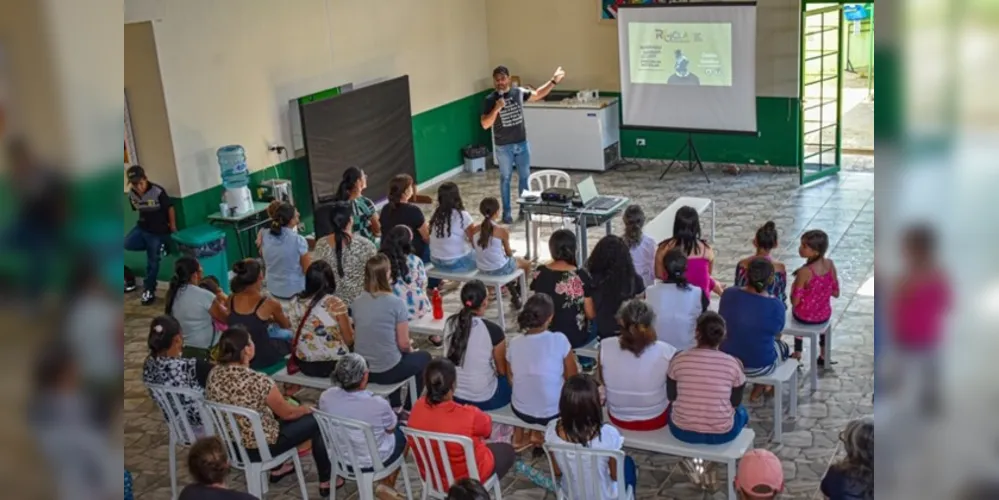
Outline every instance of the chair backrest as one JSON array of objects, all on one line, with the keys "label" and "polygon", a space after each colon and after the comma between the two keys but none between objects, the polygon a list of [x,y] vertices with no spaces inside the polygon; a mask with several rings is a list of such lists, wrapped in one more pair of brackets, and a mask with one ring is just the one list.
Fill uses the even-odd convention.
[{"label": "chair backrest", "polygon": [[[340,470],[339,475],[352,479],[356,478],[359,468],[372,467],[375,473],[382,471],[385,467],[380,457],[372,426],[366,422],[337,416],[314,409],[313,414],[318,424],[332,463]],[[364,453],[371,459],[367,462],[360,460]]]},{"label": "chair backrest", "polygon": [[415,430],[410,428],[403,428],[403,432],[409,439],[413,454],[418,464],[423,466],[420,476],[424,486],[433,494],[444,495],[452,484],[456,481],[451,465],[447,445],[459,446],[464,456],[470,478],[485,482],[488,478],[479,478],[477,463],[474,454],[473,442],[469,437],[456,435]]},{"label": "chair backrest", "polygon": [[606,460],[612,458],[616,459],[616,471],[618,498],[622,500],[628,498],[624,475],[624,467],[625,455],[622,450],[601,450],[589,448],[576,444],[563,444],[545,443],[544,447],[549,462],[550,470],[554,471],[552,460],[557,460],[563,478],[561,482],[554,478],[558,489],[559,498],[566,498],[576,500],[599,499],[603,498],[602,487],[600,481],[600,466]]},{"label": "chair backrest", "polygon": [[572,184],[571,178],[568,173],[558,170],[548,169],[535,172],[530,174],[528,181],[528,188],[532,191],[542,191],[548,188],[556,187],[571,188]]},{"label": "chair backrest", "polygon": [[[205,412],[203,395],[193,389],[172,387],[162,385],[146,384],[152,398],[162,410],[171,435],[176,443],[190,445],[200,438],[212,434],[212,425]],[[200,417],[200,423],[193,417],[192,412]]]},{"label": "chair backrest", "polygon": [[259,413],[255,411],[241,407],[206,401],[204,406],[209,415],[215,431],[225,445],[231,466],[238,469],[244,469],[250,461],[240,430],[239,421],[243,422],[251,428],[255,439],[261,462],[269,462],[272,458],[266,438]]}]

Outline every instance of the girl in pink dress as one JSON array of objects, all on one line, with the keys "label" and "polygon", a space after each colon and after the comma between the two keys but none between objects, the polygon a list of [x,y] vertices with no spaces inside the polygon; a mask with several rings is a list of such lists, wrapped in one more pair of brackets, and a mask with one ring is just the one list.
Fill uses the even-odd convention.
[{"label": "girl in pink dress", "polygon": [[686,278],[689,283],[701,288],[706,298],[710,299],[711,291],[720,296],[722,292],[722,285],[713,279],[711,275],[713,270],[714,252],[708,243],[701,238],[701,230],[698,213],[693,207],[685,206],[679,209],[676,214],[673,227],[673,236],[659,244],[655,258],[655,276],[659,279],[665,281],[667,274],[663,264],[663,258],[668,251],[673,248],[680,248],[688,258]]},{"label": "girl in pink dress", "polygon": [[[840,292],[836,269],[833,261],[825,257],[829,244],[828,235],[822,230],[809,230],[802,235],[798,254],[806,260],[806,264],[794,272],[795,279],[792,287],[791,300],[794,319],[802,323],[811,324],[821,324],[829,321],[832,315],[831,298],[839,298]],[[795,353],[800,355],[802,348],[802,338],[795,337]],[[821,335],[820,346],[825,347],[825,335]],[[820,355],[818,359],[819,365],[824,365],[824,358]]]}]

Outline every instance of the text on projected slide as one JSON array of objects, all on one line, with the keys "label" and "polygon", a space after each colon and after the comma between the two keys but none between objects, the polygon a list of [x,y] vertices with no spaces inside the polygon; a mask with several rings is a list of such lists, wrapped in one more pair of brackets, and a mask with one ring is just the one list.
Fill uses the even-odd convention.
[{"label": "text on projected slide", "polygon": [[724,86],[732,86],[732,32],[730,23],[655,23],[633,22],[628,25],[631,82],[635,84],[650,84]]}]

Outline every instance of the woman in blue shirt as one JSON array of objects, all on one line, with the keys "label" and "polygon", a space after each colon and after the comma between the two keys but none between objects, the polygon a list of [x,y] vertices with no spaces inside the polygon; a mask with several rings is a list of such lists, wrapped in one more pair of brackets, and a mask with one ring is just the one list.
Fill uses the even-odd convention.
[{"label": "woman in blue shirt", "polygon": [[[735,287],[727,288],[722,295],[719,307],[719,314],[725,319],[728,334],[720,349],[742,361],[746,377],[756,377],[766,375],[772,372],[792,355],[790,346],[779,338],[784,328],[786,312],[784,304],[777,298],[767,292],[775,276],[774,266],[767,258],[757,257],[749,262],[746,273],[748,280],[746,286],[739,288]],[[751,395],[751,399],[759,396],[764,388],[758,385]]]},{"label": "woman in blue shirt", "polygon": [[261,251],[267,274],[267,291],[277,298],[287,300],[304,290],[305,282],[305,271],[312,262],[308,249],[308,244],[304,237],[298,234],[299,214],[291,203],[284,202],[275,210],[269,231],[262,236]]}]

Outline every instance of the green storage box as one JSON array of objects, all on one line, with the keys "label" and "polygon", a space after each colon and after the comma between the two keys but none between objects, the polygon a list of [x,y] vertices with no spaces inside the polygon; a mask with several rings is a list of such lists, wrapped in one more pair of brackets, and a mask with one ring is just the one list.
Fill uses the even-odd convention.
[{"label": "green storage box", "polygon": [[197,258],[201,265],[204,276],[214,276],[219,282],[225,293],[229,294],[229,281],[228,276],[229,268],[226,255],[226,248],[225,233],[221,230],[209,225],[199,225],[175,232],[172,237],[182,255],[192,255]]}]

